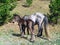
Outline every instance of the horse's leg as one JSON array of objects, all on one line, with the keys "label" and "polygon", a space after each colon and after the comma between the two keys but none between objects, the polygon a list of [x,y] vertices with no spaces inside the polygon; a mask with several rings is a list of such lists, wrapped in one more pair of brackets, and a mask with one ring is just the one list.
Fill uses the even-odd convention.
[{"label": "horse's leg", "polygon": [[23,27],[23,32],[25,35],[25,26],[23,25],[22,29]]},{"label": "horse's leg", "polygon": [[42,36],[43,28],[42,26],[43,22],[43,18],[39,19],[41,18],[37,18],[38,28],[38,32],[37,36],[40,37],[38,36]]},{"label": "horse's leg", "polygon": [[27,24],[27,33],[29,36],[29,30],[28,21]]},{"label": "horse's leg", "polygon": [[38,36],[42,36],[43,29],[42,24],[39,23],[38,26],[38,32],[37,36],[40,37]]},{"label": "horse's leg", "polygon": [[27,33],[29,36],[29,27],[27,27]]},{"label": "horse's leg", "polygon": [[23,23],[22,28],[22,33],[25,34],[25,25]]},{"label": "horse's leg", "polygon": [[35,39],[34,32],[34,28],[32,28],[32,26],[33,22],[31,21],[29,21],[29,27],[31,34],[30,42],[31,40],[33,42]]},{"label": "horse's leg", "polygon": [[22,24],[20,23],[18,23],[20,31],[20,34],[22,34]]},{"label": "horse's leg", "polygon": [[25,26],[23,26],[22,22],[19,26],[21,35],[21,37],[24,37],[25,30]]}]

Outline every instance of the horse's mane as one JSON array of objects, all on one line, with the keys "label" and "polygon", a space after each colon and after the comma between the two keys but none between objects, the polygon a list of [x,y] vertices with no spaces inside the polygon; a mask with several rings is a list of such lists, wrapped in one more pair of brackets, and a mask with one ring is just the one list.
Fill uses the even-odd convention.
[{"label": "horse's mane", "polygon": [[17,14],[13,14],[13,17],[17,16],[18,18],[23,19]]},{"label": "horse's mane", "polygon": [[30,16],[28,15],[24,15],[23,18],[26,17]]}]

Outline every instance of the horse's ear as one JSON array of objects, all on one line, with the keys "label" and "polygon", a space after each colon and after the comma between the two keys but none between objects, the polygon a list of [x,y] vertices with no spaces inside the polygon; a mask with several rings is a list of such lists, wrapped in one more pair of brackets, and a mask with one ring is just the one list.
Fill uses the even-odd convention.
[{"label": "horse's ear", "polygon": [[47,15],[45,14],[43,15],[47,17]]},{"label": "horse's ear", "polygon": [[17,13],[13,14],[15,16],[18,14],[15,14]]}]

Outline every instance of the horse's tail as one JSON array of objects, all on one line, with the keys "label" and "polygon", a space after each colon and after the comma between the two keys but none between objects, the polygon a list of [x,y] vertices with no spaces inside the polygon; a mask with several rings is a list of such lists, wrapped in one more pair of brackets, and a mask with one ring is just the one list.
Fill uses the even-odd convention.
[{"label": "horse's tail", "polygon": [[44,18],[44,25],[48,25],[48,19],[46,15]]},{"label": "horse's tail", "polygon": [[48,27],[48,20],[47,16],[45,16],[44,21],[44,27],[46,36],[49,37],[47,29]]}]

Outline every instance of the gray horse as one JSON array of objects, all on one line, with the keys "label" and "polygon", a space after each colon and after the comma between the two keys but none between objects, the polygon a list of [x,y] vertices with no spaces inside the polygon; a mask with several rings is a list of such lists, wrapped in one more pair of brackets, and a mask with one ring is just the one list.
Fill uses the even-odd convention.
[{"label": "gray horse", "polygon": [[[31,35],[31,39],[29,40],[34,41],[35,40],[34,31],[34,25],[36,25],[37,23],[38,27],[38,32],[37,36],[40,37],[38,36],[42,36],[43,29],[42,25],[44,22],[44,27],[46,36],[49,37],[47,30],[48,18],[44,15],[38,12],[36,13],[35,13],[29,16],[27,15],[24,16],[23,19],[24,20],[27,22],[28,26],[27,28],[30,29]],[[25,25],[26,25],[26,24],[25,23]],[[23,27],[24,27],[24,26],[23,25]]]}]

